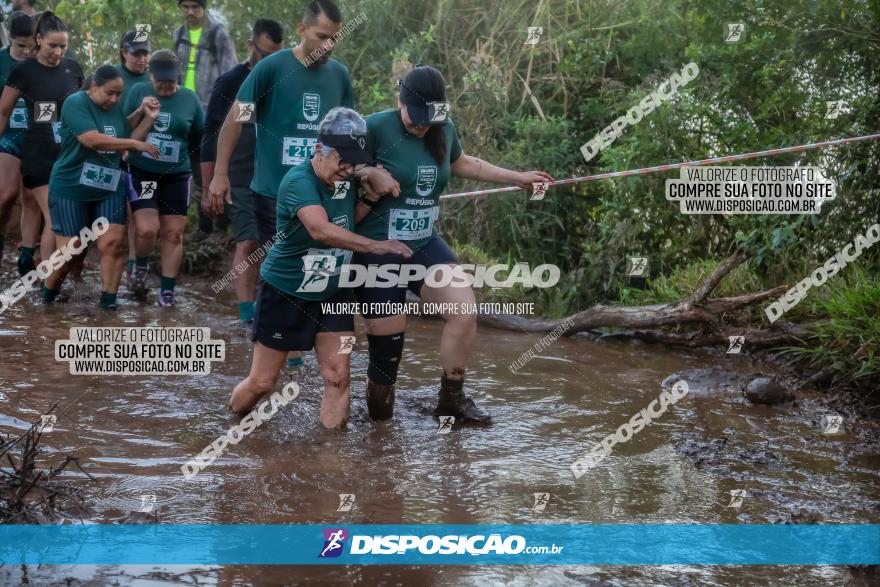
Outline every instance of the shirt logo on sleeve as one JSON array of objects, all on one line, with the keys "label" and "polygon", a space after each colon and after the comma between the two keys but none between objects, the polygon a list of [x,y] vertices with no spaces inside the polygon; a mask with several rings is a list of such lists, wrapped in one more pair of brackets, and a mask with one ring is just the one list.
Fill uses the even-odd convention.
[{"label": "shirt logo on sleeve", "polygon": [[423,197],[427,196],[433,192],[435,188],[437,176],[437,166],[418,166],[418,172],[416,190],[418,194]]},{"label": "shirt logo on sleeve", "polygon": [[171,123],[171,114],[167,112],[160,112],[154,122],[153,127],[155,131],[159,132],[163,132],[167,131],[170,127]]},{"label": "shirt logo on sleeve", "polygon": [[312,122],[318,119],[320,111],[320,94],[304,93],[302,101],[303,105],[303,115],[306,120]]}]

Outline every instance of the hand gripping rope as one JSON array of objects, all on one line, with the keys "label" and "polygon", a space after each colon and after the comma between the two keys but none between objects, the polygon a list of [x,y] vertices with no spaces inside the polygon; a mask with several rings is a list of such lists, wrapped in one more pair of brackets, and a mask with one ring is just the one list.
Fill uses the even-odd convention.
[{"label": "hand gripping rope", "polygon": [[[551,182],[547,182],[549,187],[613,178],[647,174],[676,169],[688,166],[698,166],[742,160],[829,147],[864,141],[880,139],[880,133],[868,135],[832,140],[789,147],[778,148],[741,154],[648,167],[564,179]],[[441,195],[439,199],[447,199],[516,191],[523,189],[517,186],[498,188]]]}]

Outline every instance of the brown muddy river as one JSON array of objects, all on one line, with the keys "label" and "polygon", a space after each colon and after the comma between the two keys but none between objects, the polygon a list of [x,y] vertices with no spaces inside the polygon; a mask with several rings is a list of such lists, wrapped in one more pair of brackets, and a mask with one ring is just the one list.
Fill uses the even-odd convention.
[{"label": "brown muddy river", "polygon": [[[506,366],[537,342],[541,336],[481,328],[467,384],[479,402],[494,414],[492,428],[462,428],[441,436],[431,412],[438,382],[439,321],[413,320],[409,326],[394,421],[375,424],[368,419],[365,405],[366,339],[360,326],[353,361],[352,416],[344,433],[322,431],[318,418],[321,384],[313,354],[307,355],[305,369],[281,379],[302,381],[301,395],[193,480],[184,482],[179,466],[236,422],[225,409],[232,388],[249,371],[251,344],[236,322],[231,291],[215,298],[206,282],[183,279],[175,310],[123,300],[115,315],[94,309],[96,274],[89,270],[67,304],[36,305],[37,291],[0,316],[0,431],[17,436],[59,399],[57,428],[43,436],[43,465],[58,463],[65,454],[77,455],[96,483],[71,470],[65,478],[86,485],[94,522],[118,522],[141,507],[141,495],[154,495],[160,523],[260,524],[463,523],[690,523],[880,523],[880,466],[874,425],[847,420],[845,434],[824,436],[818,420],[825,409],[814,392],[801,389],[798,404],[781,407],[754,406],[735,394],[705,398],[688,395],[578,481],[568,467],[590,447],[659,395],[663,378],[682,369],[716,366],[742,372],[756,372],[748,357],[674,349],[637,343],[597,342],[584,338],[558,340],[513,376]],[[0,567],[0,585],[282,585],[295,584],[506,585],[854,585],[845,567],[687,566],[448,566],[318,567],[260,566],[67,566]],[[68,338],[69,328],[86,326],[200,326],[226,341],[226,362],[214,364],[210,376],[80,376],[54,360],[54,340]],[[336,512],[341,492],[357,496],[351,513]],[[545,512],[532,512],[534,492],[550,493]],[[741,507],[730,507],[732,490],[745,490]],[[8,258],[2,276],[4,285],[13,281]]]}]

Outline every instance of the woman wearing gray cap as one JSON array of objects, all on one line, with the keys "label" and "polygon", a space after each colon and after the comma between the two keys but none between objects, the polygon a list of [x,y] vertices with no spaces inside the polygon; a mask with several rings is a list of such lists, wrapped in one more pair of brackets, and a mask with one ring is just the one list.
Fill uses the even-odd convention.
[{"label": "woman wearing gray cap", "polygon": [[139,84],[131,89],[126,101],[126,113],[135,112],[145,96],[155,96],[161,107],[147,139],[159,149],[158,158],[142,153],[133,154],[129,160],[131,171],[130,199],[136,228],[135,249],[136,260],[132,282],[132,291],[141,298],[146,294],[146,279],[148,275],[148,261],[158,237],[161,241],[161,278],[159,306],[170,307],[174,305],[174,291],[183,253],[183,241],[187,210],[190,202],[189,181],[191,174],[190,152],[199,148],[204,127],[204,114],[196,94],[178,84],[179,64],[176,55],[171,50],[160,50],[154,53],[150,61],[150,84]]},{"label": "woman wearing gray cap", "polygon": [[[534,183],[551,181],[551,177],[543,171],[518,172],[501,168],[475,157],[464,154],[452,119],[441,72],[430,66],[415,66],[401,81],[397,109],[374,114],[367,118],[368,132],[367,149],[400,185],[400,192],[382,198],[376,206],[362,200],[361,205],[369,213],[358,227],[358,233],[376,240],[395,238],[407,244],[413,251],[411,262],[424,267],[458,265],[458,260],[434,226],[439,216],[439,198],[451,175],[464,178],[520,186],[530,190]],[[450,313],[441,315],[445,321],[440,346],[440,357],[443,370],[435,416],[455,416],[459,420],[488,423],[492,418],[463,393],[464,375],[472,351],[476,330],[476,320],[473,313]],[[366,313],[369,354],[367,399],[370,416],[377,421],[392,418],[397,373],[403,350],[406,319],[404,314]],[[421,280],[411,282],[406,286],[427,303],[475,304],[472,288],[452,285],[433,287]],[[355,292],[362,307],[380,307],[373,304],[403,304],[407,287],[379,287],[361,286]],[[366,266],[404,263],[400,256],[357,253],[352,264]]]},{"label": "woman wearing gray cap", "polygon": [[260,271],[264,283],[257,299],[252,337],[255,342],[251,371],[248,377],[236,386],[229,403],[229,408],[238,413],[248,412],[265,395],[271,392],[290,352],[315,349],[324,382],[320,419],[324,427],[332,429],[344,426],[349,414],[349,353],[339,351],[354,338],[354,320],[350,310],[325,311],[326,305],[353,306],[354,298],[350,289],[339,289],[340,270],[349,260],[353,251],[389,254],[405,259],[411,255],[410,248],[396,240],[372,240],[353,233],[354,226],[364,211],[355,212],[359,185],[354,167],[372,160],[365,150],[366,123],[359,114],[348,108],[338,107],[329,111],[319,125],[314,155],[288,171],[279,186],[277,208],[278,240],[269,251]]}]

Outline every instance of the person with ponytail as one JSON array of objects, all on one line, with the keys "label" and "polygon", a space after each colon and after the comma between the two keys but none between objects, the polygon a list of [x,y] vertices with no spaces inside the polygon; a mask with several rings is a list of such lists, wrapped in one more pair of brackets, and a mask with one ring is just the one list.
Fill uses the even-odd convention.
[{"label": "person with ponytail", "polygon": [[[28,123],[28,117],[25,101],[19,98],[15,104],[5,131],[0,136],[0,228],[6,226],[9,214],[22,191],[21,182],[21,151]],[[14,12],[10,19],[10,33],[11,41],[9,45],[0,50],[0,89],[5,86],[8,75],[15,66],[22,61],[32,57],[35,50],[35,42],[33,36],[33,18],[22,12]],[[2,258],[4,235],[0,231],[0,258]],[[26,235],[31,237],[26,241],[23,233],[22,241],[31,243],[36,234]],[[28,193],[22,197],[33,198],[32,194]],[[22,275],[31,269],[27,268]]]},{"label": "person with ponytail", "polygon": [[[40,207],[45,223],[41,239],[41,257],[46,260],[54,250],[54,238],[48,202],[48,185],[53,166],[60,152],[60,114],[64,100],[82,88],[85,76],[79,63],[65,56],[69,43],[68,29],[64,22],[49,10],[39,13],[34,26],[34,38],[37,46],[35,59],[24,59],[10,71],[0,99],[0,135],[9,127],[13,112],[19,99],[24,99],[28,115],[28,125],[21,151],[21,173],[24,187],[31,190]],[[20,269],[32,270],[34,249],[26,252],[23,247]]]},{"label": "person with ponytail", "polygon": [[[464,153],[451,117],[443,76],[431,66],[415,66],[401,81],[398,108],[374,114],[367,118],[367,147],[374,158],[399,183],[399,191],[393,190],[376,204],[365,198],[360,199],[359,206],[367,215],[357,227],[357,233],[374,240],[398,239],[414,251],[410,263],[424,266],[425,270],[444,265],[455,267],[459,261],[434,226],[439,216],[439,198],[451,175],[468,179],[520,186],[532,190],[532,184],[553,180],[543,171],[518,172],[501,168]],[[459,421],[490,423],[491,417],[464,394],[464,375],[472,352],[476,330],[476,319],[473,314],[452,312],[442,315],[445,322],[440,343],[442,370],[436,416],[453,416]],[[366,313],[369,348],[369,362],[366,393],[369,414],[373,420],[388,420],[393,414],[396,378],[403,351],[406,318],[404,314]],[[408,283],[408,288],[425,302],[461,307],[476,303],[471,287],[431,286],[423,280]],[[372,287],[365,285],[354,290],[362,308],[377,308],[404,304],[407,287]],[[351,261],[354,267],[406,263],[402,257],[388,254],[356,253]]]},{"label": "person with ponytail", "polygon": [[[119,69],[106,64],[97,69],[86,89],[67,98],[62,109],[60,133],[62,138],[61,153],[51,173],[48,199],[57,248],[62,249],[86,227],[90,226],[99,218],[105,218],[109,229],[97,239],[97,245],[100,255],[102,289],[100,307],[112,310],[116,308],[116,297],[123,269],[123,245],[127,212],[128,189],[120,168],[122,151],[130,151],[158,156],[158,147],[144,141],[161,107],[155,98],[145,97],[136,112],[126,118],[118,104],[125,87]],[[45,279],[44,299],[53,300],[56,296],[69,266],[63,266]]]}]

